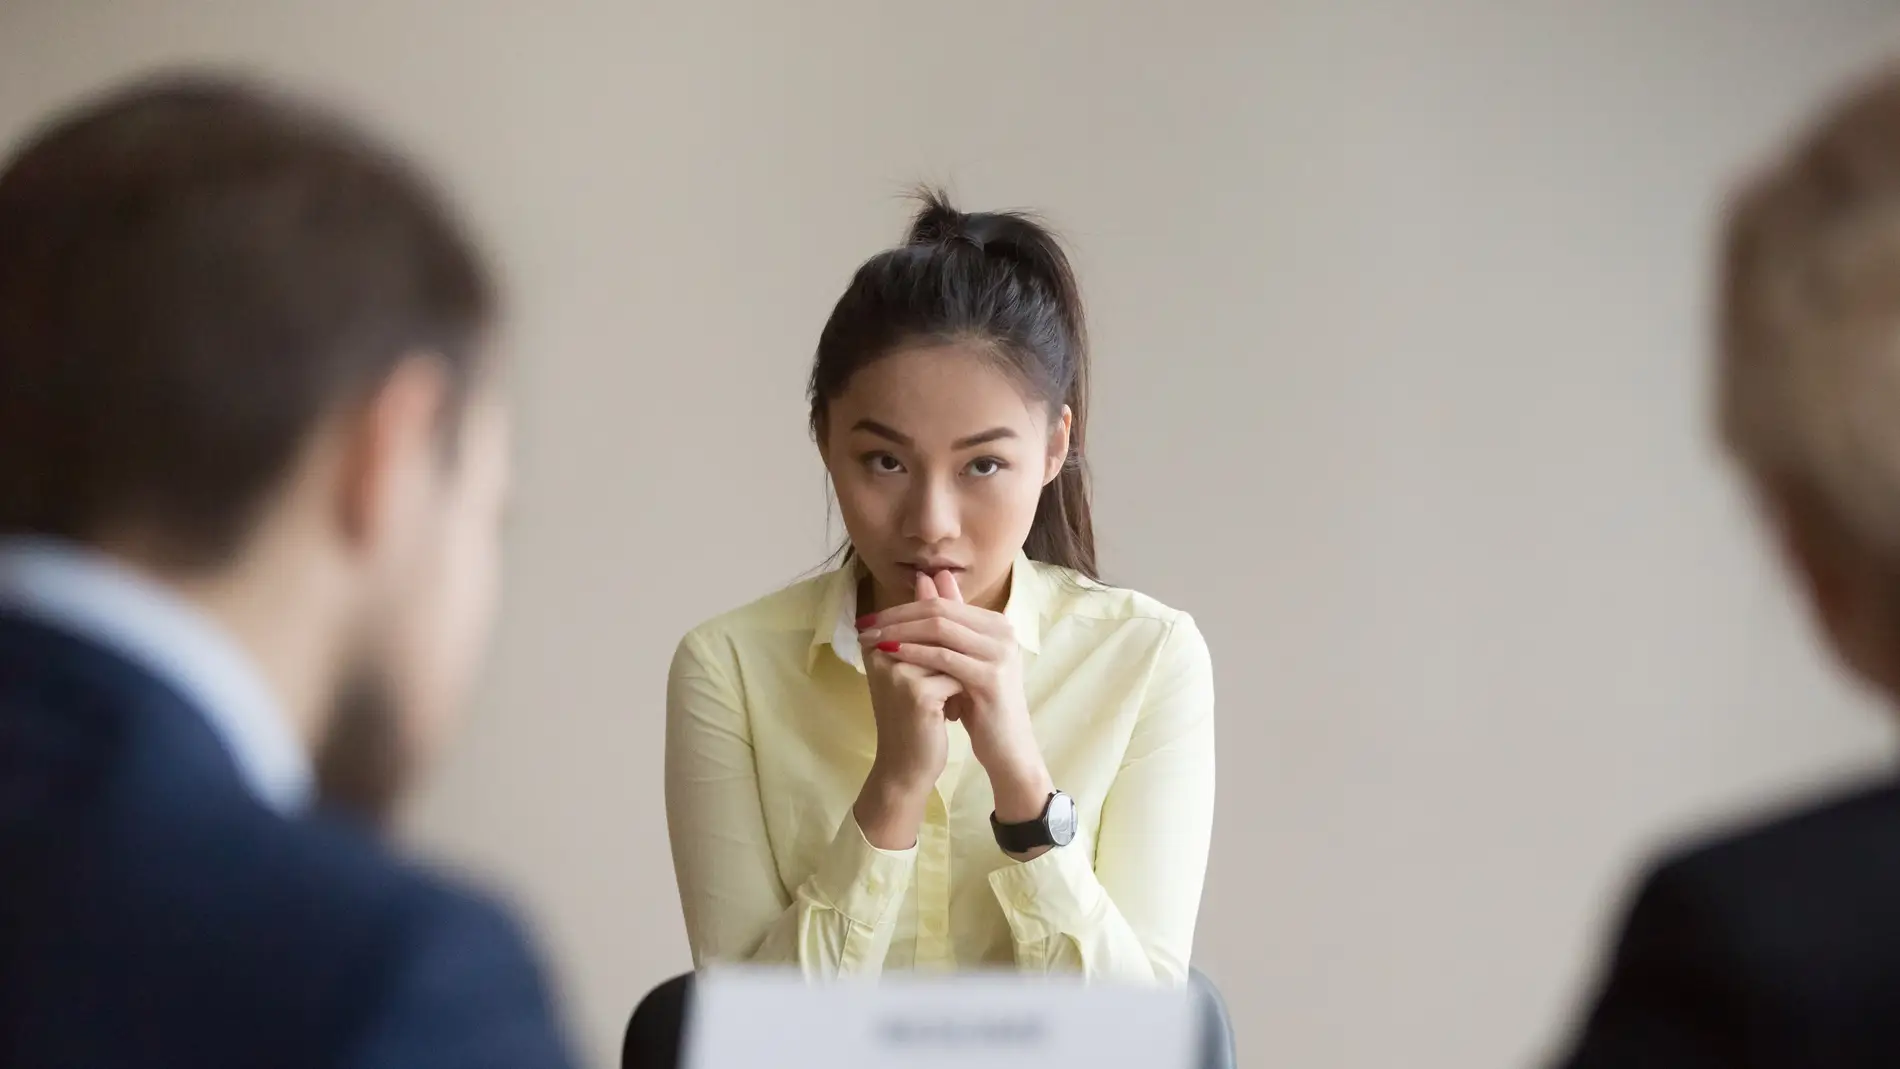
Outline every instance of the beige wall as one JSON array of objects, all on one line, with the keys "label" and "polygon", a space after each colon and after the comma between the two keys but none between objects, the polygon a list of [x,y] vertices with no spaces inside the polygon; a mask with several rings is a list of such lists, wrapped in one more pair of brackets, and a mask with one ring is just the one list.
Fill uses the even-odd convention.
[{"label": "beige wall", "polygon": [[898,232],[904,184],[946,179],[969,206],[1041,206],[1073,236],[1100,343],[1095,460],[1111,577],[1194,611],[1213,645],[1222,699],[1221,812],[1197,959],[1228,991],[1249,1063],[1307,1066],[1505,1066],[1536,1053],[1563,1020],[1626,870],[1665,833],[1884,753],[1888,734],[1816,657],[1707,443],[1702,424],[1704,254],[1716,195],[1733,168],[1852,65],[1897,37],[1880,0],[1621,0],[1584,4],[1383,0],[1138,4],[622,4],[0,0],[0,137],[68,94],[163,60],[238,58],[363,107],[452,175],[512,276],[525,432],[510,611],[475,727],[418,811],[418,836],[519,891],[544,927],[591,1055],[607,1065],[625,1012],[648,984],[687,965],[660,809],[661,680],[675,637],[693,621],[794,578],[826,549],[822,481],[803,430],[802,378],[818,326],[851,267]]}]

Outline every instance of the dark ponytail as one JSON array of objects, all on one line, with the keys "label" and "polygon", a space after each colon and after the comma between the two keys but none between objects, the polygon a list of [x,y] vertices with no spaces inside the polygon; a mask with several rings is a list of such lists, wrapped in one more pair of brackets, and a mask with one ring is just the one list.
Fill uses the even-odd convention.
[{"label": "dark ponytail", "polygon": [[1024,550],[1031,559],[1068,568],[1095,580],[1098,576],[1085,446],[1088,405],[1089,357],[1081,296],[1069,260],[1054,235],[1029,215],[1013,212],[961,213],[939,191],[926,189],[904,245],[877,254],[860,267],[823,328],[816,352],[809,388],[812,432],[822,438],[827,407],[861,367],[914,343],[972,342],[993,353],[1046,401],[1053,417],[1065,403],[1072,412],[1069,451],[1059,476],[1043,488]]}]

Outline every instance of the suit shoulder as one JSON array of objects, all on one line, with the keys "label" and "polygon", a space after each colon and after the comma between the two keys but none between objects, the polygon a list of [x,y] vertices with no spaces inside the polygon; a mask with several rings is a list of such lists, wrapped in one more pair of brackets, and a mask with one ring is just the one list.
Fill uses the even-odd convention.
[{"label": "suit shoulder", "polygon": [[[1900,957],[1900,864],[1891,845],[1900,832],[1900,785],[1882,784],[1841,790],[1707,836],[1660,858],[1629,898],[1610,962],[1568,1065],[1686,1064],[1695,1050],[1704,1056],[1694,1064],[1740,1064],[1745,1048],[1779,1064],[1797,1042],[1804,1051],[1824,1031],[1838,1044],[1867,1042],[1865,1007],[1886,1002]],[[1891,1060],[1854,1059],[1850,1064],[1892,1064]]]},{"label": "suit shoulder", "polygon": [[[1894,838],[1900,834],[1900,783],[1882,782],[1839,789],[1729,826],[1684,843],[1662,861],[1658,868],[1693,875],[1728,876],[1742,870],[1776,868],[1798,862],[1804,869],[1887,864]],[[1899,861],[1894,869],[1900,877]]]},{"label": "suit shoulder", "polygon": [[1703,838],[1665,856],[1653,866],[1638,894],[1636,908],[1697,918],[1710,932],[1721,932],[1736,952],[1786,971],[1821,962],[1851,960],[1875,942],[1900,948],[1900,854],[1892,846],[1900,837],[1900,785],[1883,784],[1843,790]]},{"label": "suit shoulder", "polygon": [[388,917],[397,925],[428,922],[435,917],[449,917],[474,927],[506,927],[509,909],[500,899],[465,882],[398,855],[373,833],[332,817],[313,816],[292,822],[277,878],[281,883],[310,887],[336,907],[351,906]]},{"label": "suit shoulder", "polygon": [[472,1067],[566,1069],[573,1060],[537,948],[512,909],[493,896],[449,878],[408,865],[399,865],[401,892],[394,901],[394,917],[376,985],[382,993],[363,1028],[353,1063],[367,1067],[441,1065]]},{"label": "suit shoulder", "polygon": [[412,867],[407,871],[402,892],[393,904],[395,915],[392,946],[397,952],[391,966],[399,976],[435,976],[447,990],[466,990],[468,979],[475,977],[493,993],[510,993],[545,1009],[541,983],[543,964],[516,909],[497,895],[449,877]]},{"label": "suit shoulder", "polygon": [[350,826],[314,818],[302,830],[308,868],[293,874],[321,903],[320,914],[301,918],[319,930],[348,925],[352,931],[331,935],[365,948],[367,961],[357,963],[367,981],[385,993],[382,1002],[400,1011],[428,1009],[419,1018],[446,1016],[454,1004],[488,1005],[494,1011],[553,1019],[544,987],[544,965],[513,904],[469,882],[400,857],[380,841]]},{"label": "suit shoulder", "polygon": [[[499,902],[397,855],[369,830],[326,815],[288,817],[259,813],[253,817],[215,822],[199,837],[219,846],[227,859],[196,865],[190,879],[148,874],[127,889],[137,898],[139,909],[175,914],[216,914],[216,925],[246,933],[243,940],[220,941],[242,958],[296,949],[297,959],[312,982],[362,986],[390,969],[392,948],[401,948],[417,932],[447,922],[473,929],[495,926],[493,918],[506,915]],[[258,967],[258,962],[232,961],[233,968]],[[228,889],[236,885],[248,889],[241,899]],[[172,922],[174,927],[187,924],[182,915]]]}]

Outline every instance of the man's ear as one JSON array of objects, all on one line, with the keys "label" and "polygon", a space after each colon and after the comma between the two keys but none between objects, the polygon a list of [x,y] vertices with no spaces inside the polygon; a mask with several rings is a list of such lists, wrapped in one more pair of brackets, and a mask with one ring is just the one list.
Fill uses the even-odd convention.
[{"label": "man's ear", "polygon": [[442,455],[440,435],[450,391],[446,368],[439,359],[424,354],[403,359],[379,386],[346,415],[341,424],[340,477],[336,486],[335,505],[339,526],[347,545],[365,551],[392,538],[400,540],[432,493]]},{"label": "man's ear", "polygon": [[1051,424],[1046,457],[1043,485],[1047,486],[1059,476],[1067,463],[1073,422],[1073,414],[1071,408],[1065,404]]}]

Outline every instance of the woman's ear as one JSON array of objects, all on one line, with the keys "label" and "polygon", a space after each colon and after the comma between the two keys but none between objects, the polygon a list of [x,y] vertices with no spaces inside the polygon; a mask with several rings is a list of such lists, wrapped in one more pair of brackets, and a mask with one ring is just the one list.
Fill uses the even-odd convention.
[{"label": "woman's ear", "polygon": [[1052,483],[1061,473],[1068,459],[1073,413],[1065,403],[1061,408],[1057,418],[1052,420],[1045,463],[1044,486]]}]

